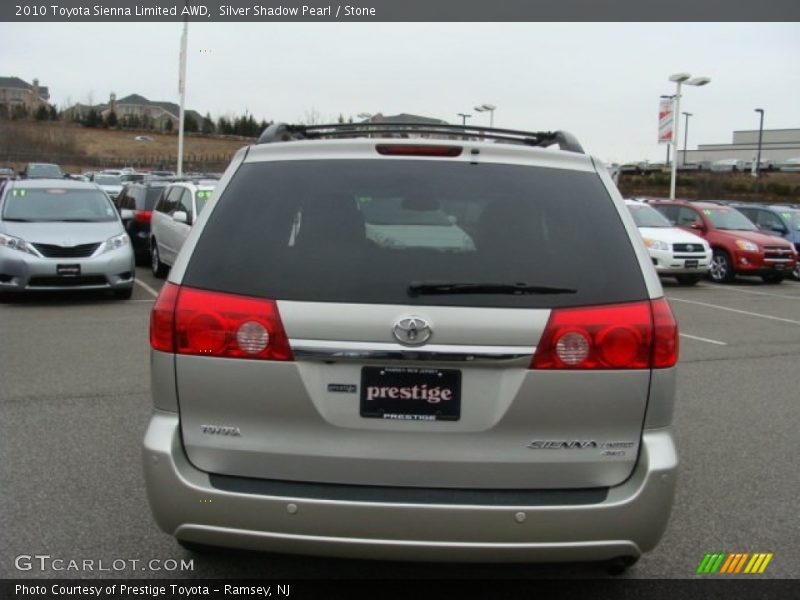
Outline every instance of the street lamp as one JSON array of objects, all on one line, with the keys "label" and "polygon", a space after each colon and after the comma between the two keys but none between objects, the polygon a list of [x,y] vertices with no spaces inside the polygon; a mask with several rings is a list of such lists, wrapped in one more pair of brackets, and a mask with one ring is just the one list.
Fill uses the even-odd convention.
[{"label": "street lamp", "polygon": [[686,163],[686,159],[688,136],[688,126],[689,118],[694,114],[686,112],[681,113],[685,116],[685,123],[684,142],[683,159],[682,163],[685,168]]},{"label": "street lamp", "polygon": [[[673,154],[676,155],[677,151],[677,140],[679,136],[679,120],[680,110],[681,88],[682,84],[697,86],[702,86],[707,84],[712,80],[708,77],[699,77],[691,78],[690,74],[681,72],[671,75],[668,80],[676,83],[676,91],[674,100],[673,115],[675,115],[674,122],[674,129],[671,144],[673,147]],[[675,199],[675,195],[677,172],[677,160],[673,160],[671,172],[670,193],[670,199]]]},{"label": "street lamp", "polygon": [[462,118],[462,125],[465,126],[466,124],[466,119],[468,118],[472,118],[472,114],[458,113],[456,114]]},{"label": "street lamp", "polygon": [[493,122],[494,112],[497,106],[490,104],[482,104],[482,105],[474,107],[474,110],[478,112],[490,112],[490,127],[493,127]]},{"label": "street lamp", "polygon": [[758,145],[757,158],[755,172],[755,176],[758,177],[760,176],[760,164],[762,144],[763,123],[764,117],[764,110],[760,108],[757,108],[754,110],[760,114],[760,121],[759,130]]},{"label": "street lamp", "polygon": [[178,151],[176,173],[178,177],[182,177],[183,173],[183,156],[184,152],[185,104],[187,53],[188,23],[188,15],[184,19],[183,28],[180,45],[179,68],[179,80],[178,84],[179,98]]}]

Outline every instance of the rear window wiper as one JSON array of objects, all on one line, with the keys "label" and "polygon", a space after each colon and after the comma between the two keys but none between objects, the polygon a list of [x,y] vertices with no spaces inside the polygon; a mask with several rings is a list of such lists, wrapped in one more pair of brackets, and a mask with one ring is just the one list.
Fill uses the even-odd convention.
[{"label": "rear window wiper", "polygon": [[509,294],[514,295],[537,294],[571,294],[578,293],[576,289],[542,285],[531,285],[523,282],[515,283],[469,282],[415,282],[410,283],[408,290],[410,295],[465,294]]}]

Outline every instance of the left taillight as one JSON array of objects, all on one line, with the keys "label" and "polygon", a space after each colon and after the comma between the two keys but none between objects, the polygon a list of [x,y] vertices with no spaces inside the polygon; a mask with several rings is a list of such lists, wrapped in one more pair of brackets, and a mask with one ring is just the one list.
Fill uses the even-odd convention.
[{"label": "left taillight", "polygon": [[667,302],[663,298],[658,300],[605,306],[554,309],[551,315],[531,363],[532,369],[575,369],[579,370],[602,369],[614,370],[627,369],[663,368],[675,365],[678,357],[678,340],[677,325]]},{"label": "left taillight", "polygon": [[151,312],[150,327],[150,342],[153,349],[165,352],[174,352],[174,316],[180,287],[171,283],[165,283],[160,292]]},{"label": "left taillight", "polygon": [[[282,361],[293,361],[291,349],[275,302],[270,300],[176,286],[168,283],[154,306],[151,321],[151,344],[154,349],[190,355]],[[160,348],[157,344],[162,340],[172,342],[171,350],[165,342]],[[164,293],[168,285],[175,289],[173,300],[172,291]],[[162,296],[166,296],[161,307]]]}]

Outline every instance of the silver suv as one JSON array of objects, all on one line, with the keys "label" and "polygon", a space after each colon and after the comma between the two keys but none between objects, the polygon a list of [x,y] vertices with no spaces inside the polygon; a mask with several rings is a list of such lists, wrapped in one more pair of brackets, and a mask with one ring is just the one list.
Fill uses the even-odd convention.
[{"label": "silver suv", "polygon": [[295,553],[390,559],[504,561],[610,560],[620,570],[657,544],[668,522],[678,460],[671,428],[678,343],[676,323],[634,221],[602,164],[585,154],[570,134],[437,126],[433,129],[393,124],[391,130],[375,126],[270,126],[256,144],[238,152],[187,240],[151,313],[153,416],[144,440],[144,463],[149,500],[158,525],[187,547],[222,546]]}]

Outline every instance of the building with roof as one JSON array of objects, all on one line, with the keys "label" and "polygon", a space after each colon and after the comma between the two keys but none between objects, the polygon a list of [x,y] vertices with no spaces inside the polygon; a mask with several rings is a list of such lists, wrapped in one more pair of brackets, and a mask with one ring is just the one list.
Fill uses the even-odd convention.
[{"label": "building with roof", "polygon": [[[161,101],[152,101],[138,94],[130,94],[117,100],[116,94],[110,93],[109,102],[95,105],[76,104],[65,110],[65,118],[76,120],[84,119],[92,108],[105,120],[112,111],[116,114],[119,124],[163,131],[177,130],[179,123],[179,107],[176,103]],[[185,115],[194,120],[198,127],[202,124],[203,116],[194,110],[185,110]]]},{"label": "building with roof", "polygon": [[20,78],[15,76],[8,77],[0,76],[0,113],[9,116],[13,115],[16,107],[23,107],[28,114],[32,114],[37,109],[48,104],[50,97],[48,87],[39,85],[39,79],[33,79],[33,83],[28,83]]},{"label": "building with roof", "polygon": [[[731,144],[700,144],[696,150],[687,150],[685,160],[686,164],[699,164],[726,159],[738,159],[748,162],[753,161],[758,151],[758,139],[759,129],[734,131]],[[762,163],[768,161],[780,163],[790,158],[800,157],[800,128],[795,129],[764,129],[762,133],[761,154]],[[684,162],[684,151],[679,148],[678,153],[679,166]]]},{"label": "building with roof", "polygon": [[[416,133],[408,131],[401,127],[393,127],[393,125],[403,124],[426,125],[434,128],[439,125],[449,125],[449,122],[439,119],[405,113],[386,116],[381,113],[376,113],[361,121],[361,123],[379,124],[384,125],[383,129],[390,131],[394,129],[398,130],[397,136],[405,138],[426,138],[431,136],[427,133]],[[445,135],[441,137],[455,139],[450,135]]]}]

